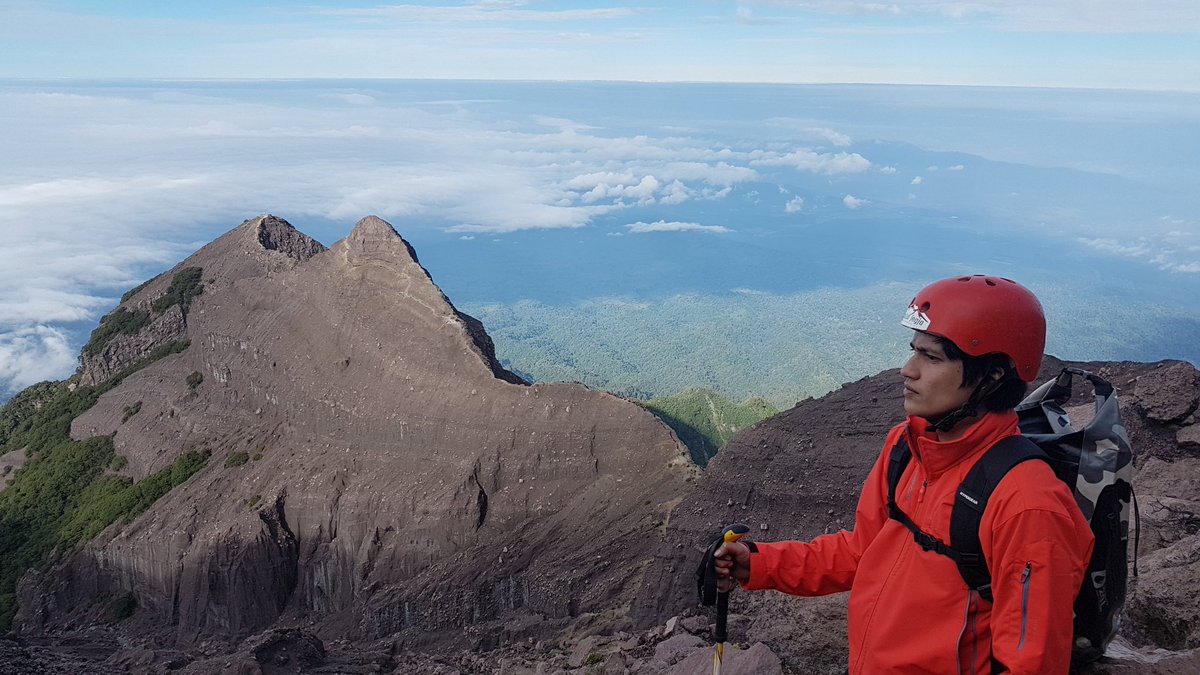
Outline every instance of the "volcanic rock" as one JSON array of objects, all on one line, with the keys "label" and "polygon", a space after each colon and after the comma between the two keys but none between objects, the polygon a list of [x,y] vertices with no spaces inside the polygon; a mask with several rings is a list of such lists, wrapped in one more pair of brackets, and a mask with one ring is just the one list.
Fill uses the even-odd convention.
[{"label": "volcanic rock", "polygon": [[[209,282],[217,280],[230,281],[243,278],[267,275],[290,268],[307,260],[325,249],[323,245],[298,231],[285,221],[270,215],[263,215],[245,222],[205,247],[203,260],[208,266],[206,278]],[[172,305],[153,319],[150,325],[133,334],[120,334],[113,337],[96,353],[84,352],[78,383],[91,386],[105,382],[151,354],[156,346],[187,338],[187,318],[179,305]],[[172,282],[172,274],[162,274],[126,295],[115,312],[152,312],[153,301],[164,295]],[[189,267],[186,260],[176,270]]]},{"label": "volcanic rock", "polygon": [[[47,672],[114,672],[163,658],[192,674],[300,668],[316,673],[400,672],[422,674],[625,672],[643,675],[704,671],[710,662],[709,614],[696,606],[693,571],[704,547],[730,522],[747,522],[758,539],[803,539],[853,526],[857,495],[888,428],[902,419],[902,395],[895,369],[844,386],[739,433],[701,473],[669,430],[637,405],[578,385],[527,385],[500,366],[483,326],[455,309],[421,267],[412,248],[384,221],[367,217],[328,251],[274,217],[262,216],[233,230],[125,299],[129,312],[154,305],[180,270],[200,268],[204,289],[179,316],[111,339],[107,356],[86,364],[79,381],[103,382],[167,341],[191,346],[126,377],[71,426],[74,438],[111,434],[127,475],[137,480],[169,466],[187,449],[211,453],[206,467],[130,523],[118,523],[77,552],[63,552],[53,567],[27,573],[19,586],[14,640],[0,640],[0,657]],[[1082,672],[1144,675],[1200,672],[1200,561],[1200,464],[1193,443],[1200,377],[1189,363],[1072,363],[1114,383],[1136,456],[1134,486],[1143,511],[1138,580],[1132,583],[1121,633],[1105,661]],[[726,672],[753,653],[748,672],[843,673],[846,667],[846,596],[806,598],[734,591]],[[1092,392],[1081,387],[1066,407],[1077,421],[1090,416]],[[137,602],[133,616],[113,624],[110,601],[129,596]],[[1068,364],[1047,356],[1043,379]]]},{"label": "volcanic rock", "polygon": [[1139,377],[1135,393],[1148,418],[1156,422],[1165,423],[1181,421],[1196,409],[1200,396],[1196,370],[1187,363],[1173,363],[1157,369]]},{"label": "volcanic rock", "polygon": [[[183,261],[176,269],[200,268],[205,291],[194,298],[180,334],[134,334],[128,341],[187,338],[191,346],[125,378],[71,426],[75,438],[111,434],[117,452],[129,461],[122,472],[137,480],[168,466],[186,449],[211,453],[206,467],[130,524],[109,531],[47,573],[28,576],[21,586],[17,628],[28,633],[95,621],[110,598],[132,593],[138,607],[127,628],[166,633],[165,638],[186,646],[209,636],[233,641],[287,620],[316,622],[323,635],[364,639],[404,631],[470,641],[461,628],[521,616],[531,617],[520,631],[547,632],[584,615],[617,622],[624,600],[641,592],[651,547],[676,498],[696,472],[674,434],[645,410],[617,397],[572,384],[527,386],[500,366],[480,324],[456,310],[431,280],[409,245],[384,220],[364,217],[344,240],[325,250],[276,218],[266,216],[244,223]],[[129,297],[132,304],[152,302],[169,284],[170,272]],[[478,634],[484,646],[521,635],[487,630]],[[612,550],[633,551],[614,564]],[[140,401],[136,417],[122,413]]]}]

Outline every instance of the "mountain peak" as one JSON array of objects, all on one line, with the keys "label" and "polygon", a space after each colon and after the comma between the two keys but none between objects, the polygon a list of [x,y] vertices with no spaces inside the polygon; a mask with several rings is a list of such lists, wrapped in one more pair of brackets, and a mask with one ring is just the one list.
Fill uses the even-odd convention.
[{"label": "mountain peak", "polygon": [[403,246],[404,251],[412,262],[419,264],[415,250],[389,223],[374,215],[370,215],[359,220],[354,226],[345,241],[349,249],[357,253],[372,254],[387,252],[391,254],[399,253],[398,246]]},{"label": "mountain peak", "polygon": [[265,214],[247,221],[243,225],[246,229],[252,231],[256,241],[264,250],[281,252],[296,260],[304,261],[327,249],[324,245],[302,233],[285,220],[269,214]]},{"label": "mountain peak", "polygon": [[400,236],[390,224],[377,216],[373,215],[368,215],[357,222],[353,227],[349,236],[353,238],[368,239],[379,239],[400,238]]}]

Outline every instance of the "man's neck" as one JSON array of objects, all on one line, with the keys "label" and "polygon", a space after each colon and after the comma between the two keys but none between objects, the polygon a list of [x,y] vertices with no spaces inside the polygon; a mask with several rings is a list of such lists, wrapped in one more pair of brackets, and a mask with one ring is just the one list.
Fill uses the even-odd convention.
[{"label": "man's neck", "polygon": [[954,425],[951,429],[944,431],[939,430],[935,431],[938,441],[943,442],[954,441],[963,437],[969,428],[981,420],[987,413],[982,412],[972,417],[964,419]]}]

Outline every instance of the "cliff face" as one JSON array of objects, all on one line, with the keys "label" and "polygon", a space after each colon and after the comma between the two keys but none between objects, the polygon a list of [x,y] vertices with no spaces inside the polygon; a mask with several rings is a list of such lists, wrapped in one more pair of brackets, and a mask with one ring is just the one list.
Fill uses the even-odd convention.
[{"label": "cliff face", "polygon": [[[175,274],[166,273],[127,293],[118,308],[102,321],[102,326],[120,315],[144,314],[150,324],[133,332],[118,332],[98,346],[95,339],[83,352],[78,380],[81,385],[96,385],[107,381],[151,354],[155,348],[168,343],[188,339],[186,303],[155,308],[156,303],[170,290]],[[229,281],[240,278],[266,276],[298,265],[326,249],[323,245],[296,230],[284,220],[267,214],[247,221],[216,240],[172,271],[184,270],[201,261],[209,266],[205,279]]]},{"label": "cliff face", "polygon": [[[243,637],[280,620],[320,621],[331,633],[357,637],[485,624],[504,613],[559,625],[583,613],[612,609],[639,586],[649,555],[609,568],[611,546],[649,550],[675,499],[696,472],[673,433],[633,403],[575,385],[528,386],[499,366],[482,326],[456,310],[429,278],[409,245],[386,223],[372,216],[359,222],[348,237],[326,250],[275,218],[245,222],[178,266],[202,269],[203,292],[192,299],[185,321],[118,338],[130,354],[157,340],[189,340],[191,346],[127,377],[73,424],[72,436],[111,435],[118,454],[129,460],[122,472],[138,479],[170,465],[183,450],[210,451],[209,465],[130,524],[111,530],[45,574],[29,575],[21,587],[17,627],[24,632],[89,623],[112,598],[132,594],[139,608],[128,626],[169,631],[176,640]],[[83,378],[102,378],[132,358],[114,347],[104,365],[85,365]],[[129,303],[153,302],[170,284],[168,273],[134,294]]]}]

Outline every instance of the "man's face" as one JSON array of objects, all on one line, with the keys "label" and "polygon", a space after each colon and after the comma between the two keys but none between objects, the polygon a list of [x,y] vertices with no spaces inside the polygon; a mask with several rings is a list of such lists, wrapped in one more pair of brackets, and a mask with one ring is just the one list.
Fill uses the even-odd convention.
[{"label": "man's face", "polygon": [[943,348],[932,335],[916,331],[910,344],[913,353],[899,372],[904,379],[904,407],[907,415],[935,418],[960,407],[969,399],[972,389],[963,385],[963,371],[962,362],[948,359]]}]

